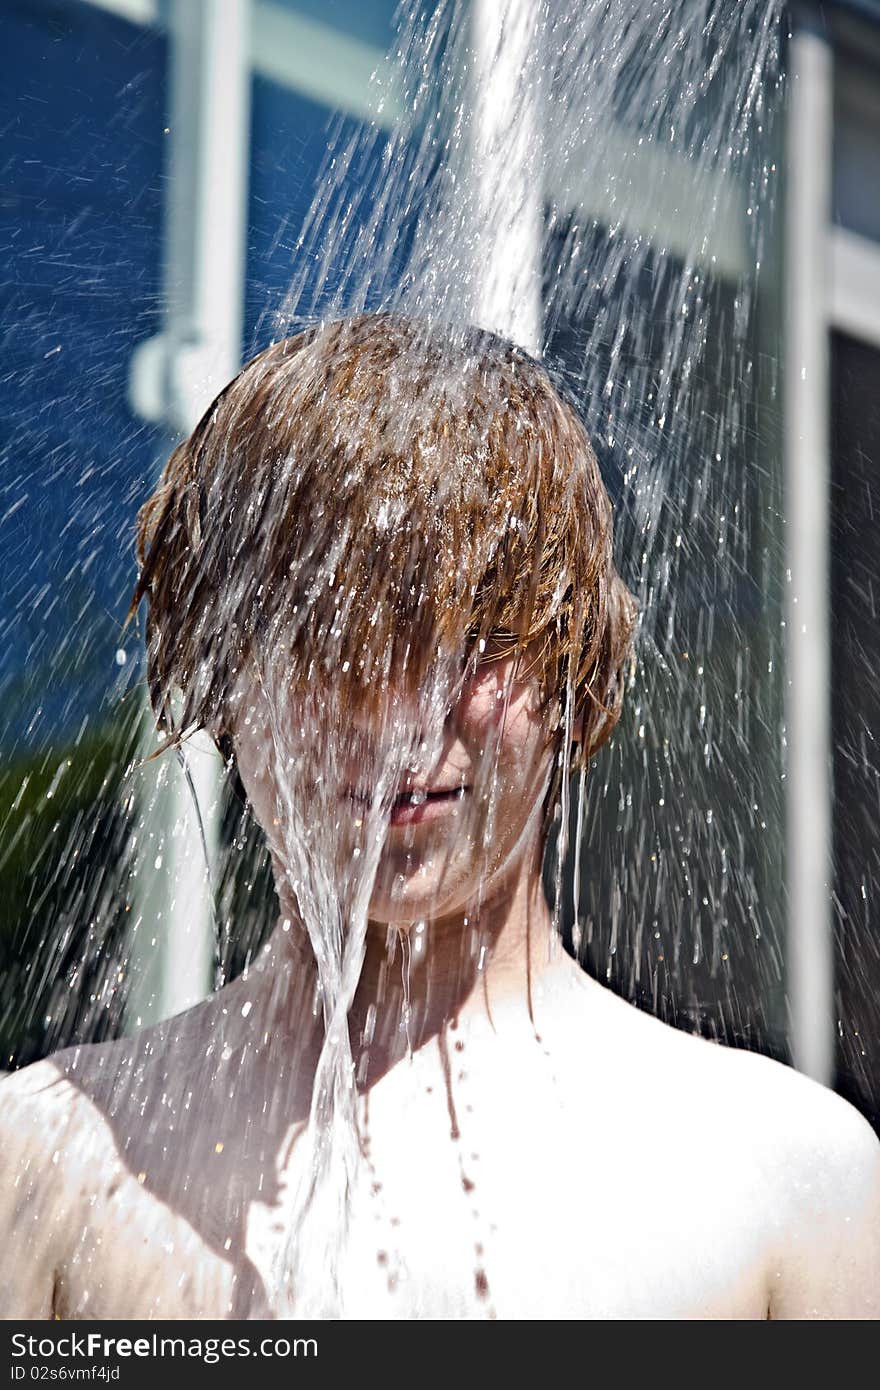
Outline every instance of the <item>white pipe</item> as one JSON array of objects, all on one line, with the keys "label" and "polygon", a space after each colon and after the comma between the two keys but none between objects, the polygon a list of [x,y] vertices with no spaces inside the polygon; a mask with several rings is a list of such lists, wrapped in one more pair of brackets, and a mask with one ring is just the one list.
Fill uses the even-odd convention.
[{"label": "white pipe", "polygon": [[535,0],[473,0],[471,90],[473,109],[472,176],[475,201],[475,251],[478,282],[474,317],[480,326],[505,335],[537,355],[541,351],[541,313],[543,189],[540,150],[542,65],[536,52],[538,6]]},{"label": "white pipe", "polygon": [[[167,135],[170,144],[166,202],[164,278],[165,320],[161,334],[140,348],[132,365],[132,395],[136,405],[154,406],[172,434],[189,433],[215,394],[240,368],[247,216],[247,177],[250,137],[250,83],[249,44],[250,0],[177,0],[171,14],[171,93]],[[210,896],[198,826],[186,783],[172,755],[161,787],[144,810],[136,909],[135,990],[129,1012],[133,1027],[177,1013],[210,992],[213,927]],[[220,814],[220,758],[205,734],[187,744],[187,757],[201,812],[210,860],[216,865]]]},{"label": "white pipe", "polygon": [[788,684],[787,711],[787,987],[793,1064],[815,1079],[830,1085],[834,1072],[834,1010],[831,875],[832,871],[829,574],[829,403],[827,275],[831,201],[832,116],[832,53],[824,38],[797,24],[791,43],[791,77],[787,124],[788,184],[785,241],[785,452],[787,561],[789,573],[786,609]]},{"label": "white pipe", "polygon": [[249,35],[250,0],[178,0],[173,12],[172,107],[169,128],[171,150],[166,229],[165,290],[173,427],[188,433],[215,394],[240,368],[243,307],[250,96]]}]

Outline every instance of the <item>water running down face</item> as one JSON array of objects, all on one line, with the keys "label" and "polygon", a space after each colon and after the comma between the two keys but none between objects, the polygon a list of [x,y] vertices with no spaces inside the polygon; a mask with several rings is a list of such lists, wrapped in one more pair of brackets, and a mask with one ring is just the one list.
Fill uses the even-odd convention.
[{"label": "water running down face", "polygon": [[[438,734],[429,766],[403,768],[383,796],[379,826],[384,842],[369,906],[371,920],[403,926],[466,911],[469,903],[490,897],[496,883],[539,838],[542,806],[551,771],[551,716],[543,706],[532,651],[519,658],[499,655],[490,642],[481,661],[467,677]],[[258,820],[265,829],[279,869],[285,863],[283,837],[272,833],[284,820],[284,769],[278,756],[277,724],[265,685],[255,679],[240,686],[235,744],[238,769]],[[342,839],[357,833],[369,816],[377,791],[367,774],[369,756],[358,766],[350,757],[335,763],[338,773],[334,796]]]},{"label": "water running down face", "polygon": [[[580,761],[592,756],[613,730],[619,711],[634,608],[612,564],[610,503],[584,426],[538,362],[497,336],[378,313],[310,329],[265,350],[225,389],[166,467],[161,484],[139,516],[140,581],[132,603],[148,595],[148,678],[153,706],[166,731],[206,726],[234,763],[270,846],[283,913],[307,924],[315,953],[337,981],[366,921],[398,925],[469,913],[471,899],[503,894],[507,870],[532,840],[537,859],[557,810],[564,817],[570,729],[560,720],[561,704],[584,715]],[[521,634],[493,653],[479,644],[509,633]],[[184,697],[179,716],[171,709],[176,690]],[[514,649],[522,662],[516,674],[507,658]]]}]

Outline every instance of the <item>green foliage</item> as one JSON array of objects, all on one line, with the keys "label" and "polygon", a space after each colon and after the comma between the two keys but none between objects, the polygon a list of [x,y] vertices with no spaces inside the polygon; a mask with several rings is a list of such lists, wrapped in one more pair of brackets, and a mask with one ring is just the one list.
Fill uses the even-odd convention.
[{"label": "green foliage", "polygon": [[[131,792],[124,775],[132,761],[136,732],[130,719],[116,721],[70,745],[54,745],[7,759],[0,771],[0,1066],[8,1067],[46,1053],[79,1035],[95,991],[89,989],[105,971],[112,944],[124,929],[127,805]],[[100,1036],[120,1023],[122,997],[89,1021],[89,1033]]]}]

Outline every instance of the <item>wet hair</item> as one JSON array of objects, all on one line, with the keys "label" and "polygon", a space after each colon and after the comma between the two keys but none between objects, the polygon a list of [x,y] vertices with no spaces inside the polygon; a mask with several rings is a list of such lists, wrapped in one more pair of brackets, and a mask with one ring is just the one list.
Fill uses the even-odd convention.
[{"label": "wet hair", "polygon": [[[455,328],[379,312],[309,328],[260,352],[216,398],[187,440],[176,448],[136,522],[139,575],[130,613],[147,597],[147,669],[151,704],[168,747],[207,726],[234,771],[229,694],[249,651],[283,644],[292,684],[324,679],[337,687],[341,709],[372,712],[392,681],[417,694],[437,653],[459,653],[463,662],[477,663],[486,642],[494,657],[537,650],[543,701],[552,712],[554,770],[545,805],[545,833],[559,796],[571,715],[583,717],[583,738],[572,751],[571,771],[605,742],[618,721],[636,608],[612,561],[612,510],[585,427],[541,364],[519,347],[485,330]],[[174,720],[171,696],[175,687],[183,694],[182,713]]]}]

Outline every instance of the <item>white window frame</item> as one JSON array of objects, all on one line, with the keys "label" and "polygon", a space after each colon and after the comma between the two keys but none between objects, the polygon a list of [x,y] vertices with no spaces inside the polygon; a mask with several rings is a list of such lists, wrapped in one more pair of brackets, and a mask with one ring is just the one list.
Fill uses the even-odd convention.
[{"label": "white window frame", "polygon": [[786,727],[788,749],[786,815],[788,914],[786,941],[791,1055],[796,1067],[827,1085],[834,1082],[836,1041],[832,896],[833,878],[833,793],[832,778],[830,556],[830,334],[835,330],[880,347],[880,245],[832,223],[832,180],[835,60],[838,44],[809,10],[795,15],[790,52],[790,90],[787,123],[787,161],[785,309],[785,402],[784,417],[788,586],[786,608],[788,693]]}]

